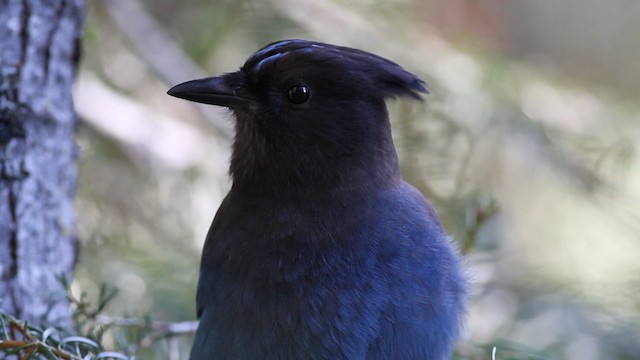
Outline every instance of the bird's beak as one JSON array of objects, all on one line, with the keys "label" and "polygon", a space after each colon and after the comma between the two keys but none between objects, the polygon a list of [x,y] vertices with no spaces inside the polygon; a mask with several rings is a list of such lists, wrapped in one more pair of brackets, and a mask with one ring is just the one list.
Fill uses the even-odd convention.
[{"label": "bird's beak", "polygon": [[248,99],[238,94],[239,87],[234,75],[235,73],[220,76],[200,79],[188,81],[177,85],[168,90],[167,94],[172,96],[191,101],[207,104],[222,106],[232,108],[240,104],[244,100]]}]

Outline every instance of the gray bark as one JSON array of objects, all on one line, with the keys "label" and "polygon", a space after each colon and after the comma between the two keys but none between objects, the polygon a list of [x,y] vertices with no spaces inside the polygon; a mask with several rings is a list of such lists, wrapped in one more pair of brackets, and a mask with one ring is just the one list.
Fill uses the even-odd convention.
[{"label": "gray bark", "polygon": [[73,139],[77,118],[73,108],[71,90],[78,60],[84,11],[84,0],[0,0],[0,309],[30,322],[64,325],[69,324],[69,306],[65,290],[58,278],[62,276],[71,279],[77,251],[73,197],[76,185],[76,172],[75,161],[77,149]]}]

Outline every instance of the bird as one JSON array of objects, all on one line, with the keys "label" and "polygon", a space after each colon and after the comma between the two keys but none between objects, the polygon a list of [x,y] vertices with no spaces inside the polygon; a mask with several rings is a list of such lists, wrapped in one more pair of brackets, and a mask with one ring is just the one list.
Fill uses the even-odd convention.
[{"label": "bird", "polygon": [[167,91],[172,97],[229,108],[236,122],[229,169],[232,185],[214,217],[203,246],[196,300],[199,323],[189,359],[417,359],[440,360],[449,358],[458,339],[466,311],[468,282],[462,257],[443,227],[434,209],[421,193],[402,179],[392,136],[386,99],[404,97],[419,99],[428,92],[424,81],[395,62],[362,50],[301,39],[274,41],[253,54],[237,71],[178,84]]}]

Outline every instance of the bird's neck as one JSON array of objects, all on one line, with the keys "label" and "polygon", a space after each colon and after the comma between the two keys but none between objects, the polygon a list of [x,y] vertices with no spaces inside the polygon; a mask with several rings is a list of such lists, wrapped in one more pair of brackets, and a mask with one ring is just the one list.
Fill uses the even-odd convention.
[{"label": "bird's neck", "polygon": [[369,134],[369,138],[353,152],[343,156],[334,156],[313,151],[306,151],[309,147],[303,146],[297,149],[286,147],[278,148],[265,143],[257,136],[253,137],[251,143],[240,142],[236,141],[230,168],[234,190],[261,196],[270,195],[279,196],[284,193],[298,194],[301,199],[311,194],[315,196],[325,194],[329,196],[346,192],[353,193],[365,193],[397,187],[401,180],[397,157],[391,136],[390,128],[386,120],[386,126],[379,127],[377,132]]},{"label": "bird's neck", "polygon": [[[401,181],[396,157],[391,158],[387,157],[375,166],[361,163],[350,167],[350,162],[336,163],[332,169],[331,162],[323,163],[299,162],[288,160],[290,162],[277,169],[264,168],[259,165],[255,167],[254,171],[241,174],[233,174],[233,189],[258,195],[272,195],[277,196],[285,192],[299,194],[299,198],[306,198],[310,193],[327,195],[345,193],[367,193],[396,187]],[[342,171],[336,171],[337,167]]]}]

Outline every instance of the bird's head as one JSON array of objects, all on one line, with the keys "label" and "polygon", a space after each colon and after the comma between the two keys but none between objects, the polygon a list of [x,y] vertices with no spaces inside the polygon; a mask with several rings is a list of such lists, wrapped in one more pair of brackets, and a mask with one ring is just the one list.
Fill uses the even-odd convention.
[{"label": "bird's head", "polygon": [[397,161],[390,133],[387,111],[384,102],[385,98],[405,96],[421,100],[420,93],[427,93],[424,82],[395,63],[376,55],[355,49],[303,40],[285,40],[268,45],[252,55],[238,71],[215,77],[189,81],[178,85],[169,90],[167,94],[188,100],[226,107],[235,113],[237,120],[233,156],[230,170],[234,179],[234,186],[239,182],[263,183],[269,177],[280,183],[304,183],[306,179],[316,183],[348,181],[349,173],[374,179],[377,172],[382,177],[397,176]]}]

